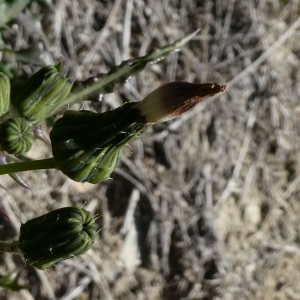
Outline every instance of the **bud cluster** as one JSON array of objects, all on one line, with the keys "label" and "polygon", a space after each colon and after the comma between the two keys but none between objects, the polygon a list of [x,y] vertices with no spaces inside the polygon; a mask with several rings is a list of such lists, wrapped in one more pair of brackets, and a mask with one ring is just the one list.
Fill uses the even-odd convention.
[{"label": "bud cluster", "polygon": [[[181,115],[194,107],[205,98],[227,90],[227,86],[216,83],[197,84],[185,82],[170,82],[156,89],[139,102],[127,103],[116,109],[102,113],[97,113],[90,111],[66,111],[62,117],[56,121],[50,134],[53,158],[36,161],[23,162],[5,165],[7,171],[0,174],[9,174],[14,178],[19,178],[16,172],[44,168],[56,168],[74,181],[96,183],[108,179],[119,161],[121,149],[127,144],[144,132],[153,124],[170,120]],[[0,72],[0,117],[2,117],[0,124],[0,149],[10,154],[18,155],[27,152],[31,147],[40,124],[50,116],[57,112],[59,108],[67,102],[71,104],[82,101],[99,101],[99,94],[112,92],[119,84],[123,84],[131,76],[139,72],[148,64],[177,49],[197,33],[187,37],[142,57],[124,62],[106,74],[79,82],[74,82],[73,87],[61,73],[61,65],[43,67],[26,81],[20,89],[12,89],[9,78],[4,74]],[[62,260],[85,253],[94,242],[97,235],[95,220],[89,211],[74,207],[67,207],[56,210],[37,218],[31,220],[21,225],[19,240],[8,245],[0,242],[0,250],[5,249],[22,255],[28,264],[43,270]],[[8,113],[11,103],[18,115],[15,119]],[[14,168],[17,164],[22,165],[20,169]],[[2,159],[2,165],[7,162]]]}]

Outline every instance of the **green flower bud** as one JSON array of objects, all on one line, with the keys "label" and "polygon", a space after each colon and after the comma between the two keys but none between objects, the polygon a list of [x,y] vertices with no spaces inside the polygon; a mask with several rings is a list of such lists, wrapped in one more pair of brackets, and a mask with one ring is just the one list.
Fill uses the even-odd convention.
[{"label": "green flower bud", "polygon": [[148,128],[144,117],[141,117],[138,109],[133,109],[134,103],[127,103],[117,109],[103,113],[95,113],[88,111],[67,111],[62,118],[57,121],[50,133],[53,155],[55,162],[55,167],[60,170],[70,178],[76,181],[83,182],[97,183],[108,178],[118,163],[122,147]]},{"label": "green flower bud", "polygon": [[61,66],[59,64],[57,67],[49,66],[44,67],[34,74],[22,88],[20,91],[14,93],[12,100],[14,106],[22,117],[35,124],[40,124],[48,117],[52,115],[63,104],[71,89],[71,85],[57,69]]},{"label": "green flower bud", "polygon": [[95,183],[108,179],[118,162],[121,148],[147,129],[152,124],[169,120],[176,117],[192,108],[202,100],[206,96],[211,96],[215,94],[226,90],[226,86],[215,83],[199,84],[195,84],[184,82],[173,82],[162,86],[154,91],[138,103],[127,103],[117,109],[103,113],[95,113],[84,111],[67,111],[62,118],[57,121],[50,134],[55,167],[60,170],[70,178],[76,181]]},{"label": "green flower bud", "polygon": [[30,150],[34,140],[34,134],[30,125],[25,119],[16,119],[10,118],[0,124],[0,141],[1,149],[5,151],[10,154],[21,154],[26,152]]},{"label": "green flower bud", "polygon": [[63,260],[86,253],[90,248],[94,242],[97,235],[95,220],[90,212],[76,207],[66,207],[49,212],[44,215],[28,221],[21,225],[18,247],[25,259],[27,264],[32,265],[39,269],[43,270]]},{"label": "green flower bud", "polygon": [[0,117],[6,113],[8,112],[10,104],[10,81],[9,79],[4,73],[0,72]]}]

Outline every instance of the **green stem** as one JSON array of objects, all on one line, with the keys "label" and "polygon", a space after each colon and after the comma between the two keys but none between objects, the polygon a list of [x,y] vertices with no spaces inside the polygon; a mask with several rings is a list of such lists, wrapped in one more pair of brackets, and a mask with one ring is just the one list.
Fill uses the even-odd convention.
[{"label": "green stem", "polygon": [[79,101],[83,98],[96,92],[98,92],[106,86],[118,80],[125,84],[127,78],[128,79],[131,76],[136,74],[143,70],[148,63],[153,63],[164,58],[167,55],[174,51],[179,51],[181,47],[193,38],[199,31],[199,29],[187,36],[178,40],[173,43],[166,46],[150,53],[142,57],[139,57],[130,61],[124,61],[121,65],[114,68],[108,73],[103,75],[98,82],[92,85],[74,93],[70,94],[65,101],[65,104],[73,104]]},{"label": "green stem", "polygon": [[24,162],[20,162],[3,165],[0,166],[0,175],[13,173],[25,171],[35,170],[46,169],[50,169],[55,168],[55,163],[53,158],[49,158],[47,159],[37,160]]}]

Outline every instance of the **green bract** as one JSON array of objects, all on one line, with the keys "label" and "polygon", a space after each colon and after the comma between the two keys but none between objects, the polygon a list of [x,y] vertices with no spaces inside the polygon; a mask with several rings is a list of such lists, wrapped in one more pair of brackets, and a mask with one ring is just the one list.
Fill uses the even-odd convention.
[{"label": "green bract", "polygon": [[90,212],[76,207],[67,207],[58,209],[37,218],[31,220],[21,225],[18,246],[26,261],[26,263],[34,266],[42,270],[47,268],[60,261],[86,253],[90,248],[94,241],[97,235],[95,220]]},{"label": "green bract", "polygon": [[14,96],[12,98],[12,103],[22,117],[35,124],[40,124],[48,117],[54,113],[63,104],[71,89],[71,85],[59,71],[54,66],[46,66],[41,69],[30,78],[22,88],[18,92],[14,92]]},{"label": "green bract", "polygon": [[1,149],[11,154],[21,154],[29,151],[33,143],[34,139],[34,135],[29,123],[24,119],[19,119],[21,118],[15,119],[11,118],[0,124],[0,141]]},{"label": "green bract", "polygon": [[9,79],[4,73],[0,72],[0,117],[6,113],[8,112],[10,104],[10,81]]},{"label": "green bract", "polygon": [[60,170],[70,178],[76,181],[85,182],[96,183],[109,178],[119,159],[121,149],[124,146],[138,135],[146,130],[148,126],[145,122],[145,117],[141,116],[139,110],[134,108],[135,103],[127,103],[117,109],[103,113],[95,113],[88,111],[67,111],[62,118],[57,121],[50,134],[52,146],[53,156],[55,163],[55,167]]}]

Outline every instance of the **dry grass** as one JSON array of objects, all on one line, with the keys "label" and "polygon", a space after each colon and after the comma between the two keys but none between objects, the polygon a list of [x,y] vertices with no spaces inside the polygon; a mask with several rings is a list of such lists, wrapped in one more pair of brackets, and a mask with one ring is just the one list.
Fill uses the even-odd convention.
[{"label": "dry grass", "polygon": [[[124,151],[122,161],[113,175],[113,180],[95,186],[76,184],[62,176],[58,171],[36,172],[26,175],[26,180],[37,188],[34,192],[24,190],[2,176],[1,182],[10,188],[9,194],[1,190],[1,203],[11,219],[11,224],[2,220],[2,237],[14,238],[21,221],[67,205],[82,206],[103,216],[97,220],[101,231],[93,248],[87,255],[60,263],[55,268],[42,272],[24,266],[19,258],[4,254],[0,256],[2,274],[19,268],[21,280],[30,287],[21,293],[1,292],[0,299],[207,299],[300,299],[300,184],[299,152],[300,148],[300,112],[298,80],[300,76],[299,0],[290,0],[285,4],[277,0],[228,0],[195,1],[163,0],[69,1],[55,1],[53,13],[32,3],[31,12],[43,14],[42,27],[48,40],[48,47],[41,43],[39,34],[28,25],[25,29],[16,24],[6,35],[7,42],[16,50],[29,45],[45,49],[44,62],[49,63],[61,59],[70,78],[85,78],[92,74],[108,71],[113,65],[131,57],[144,54],[151,48],[171,42],[199,28],[201,33],[179,53],[175,53],[161,63],[150,66],[115,93],[105,97],[103,107],[116,107],[124,101],[137,101],[161,84],[173,80],[200,82],[215,81],[230,84],[229,92],[200,105],[192,112],[173,122],[157,125]],[[47,152],[39,143],[33,155]],[[30,66],[22,65],[23,72],[32,72]],[[23,22],[26,16],[20,16],[19,21]]]}]

